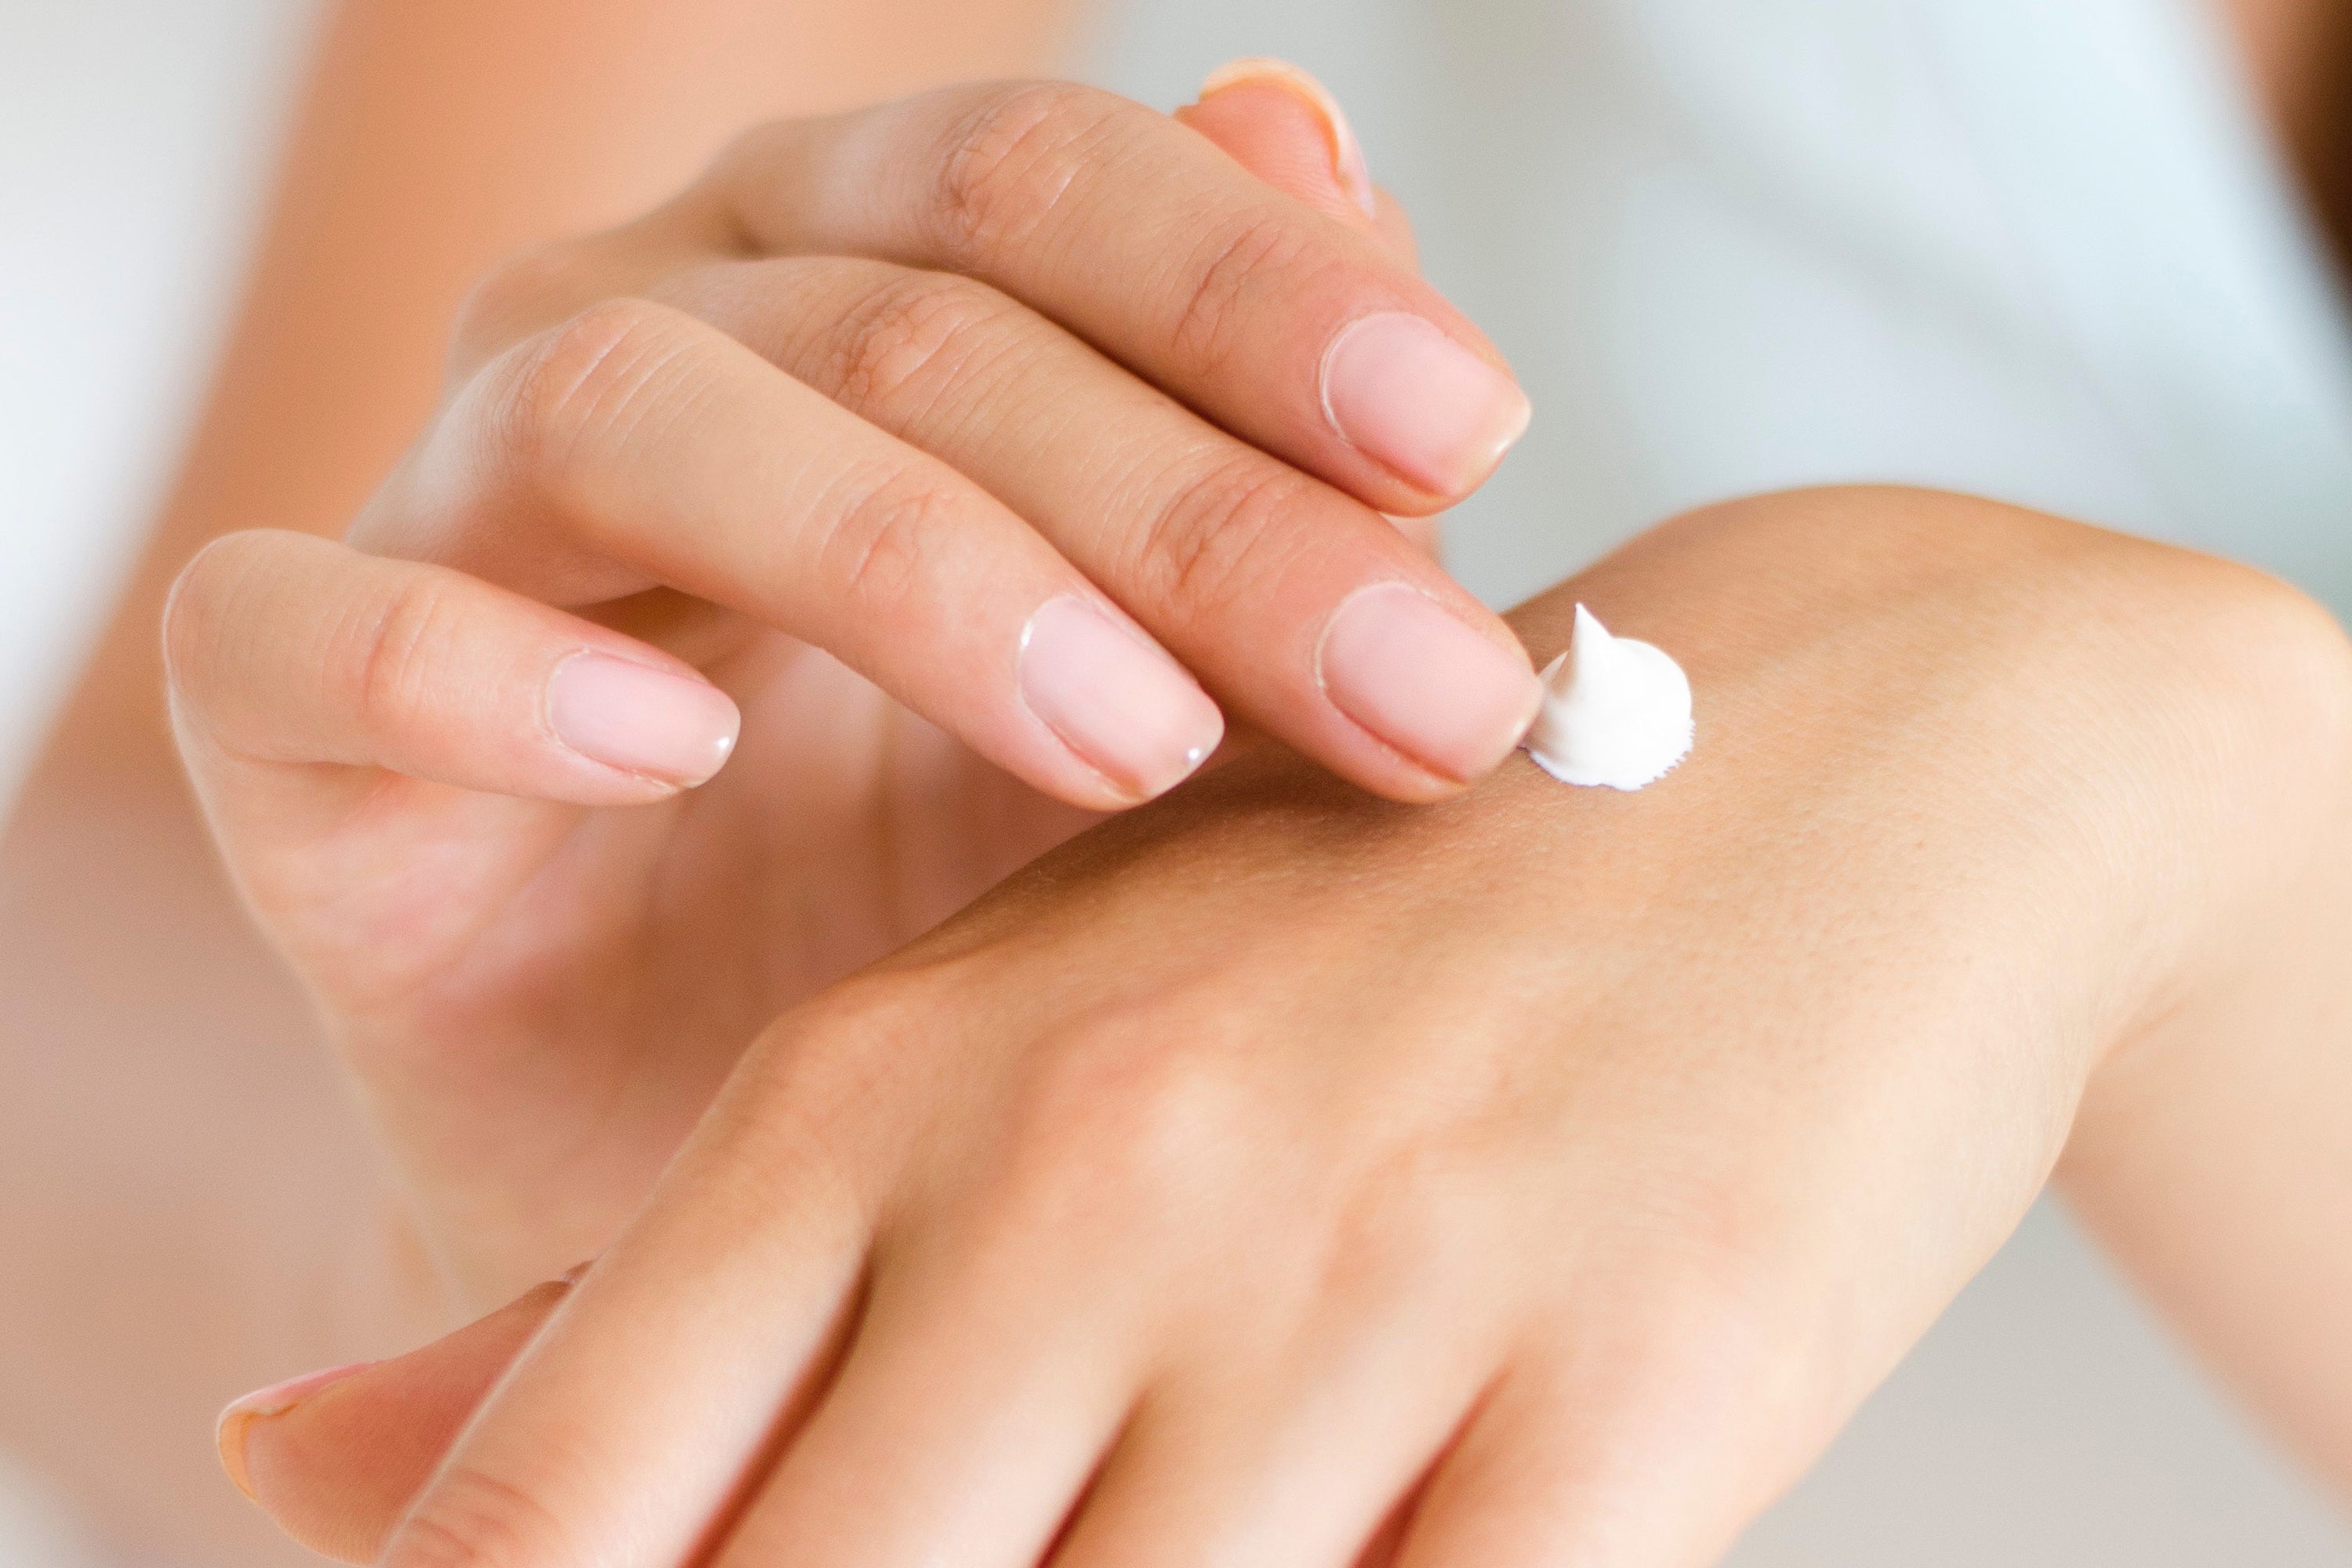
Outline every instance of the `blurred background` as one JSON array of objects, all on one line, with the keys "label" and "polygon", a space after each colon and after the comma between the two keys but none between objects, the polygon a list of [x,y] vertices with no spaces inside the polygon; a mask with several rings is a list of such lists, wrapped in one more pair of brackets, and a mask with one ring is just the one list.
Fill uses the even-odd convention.
[{"label": "blurred background", "polygon": [[[2173,538],[2230,542],[2345,606],[2309,534],[2319,513],[2341,529],[2352,490],[2352,410],[2341,309],[2206,22],[2173,0],[1888,5],[1874,44],[1902,66],[1873,103],[1804,85],[1825,62],[1787,41],[1856,8],[1824,5],[1578,5],[1575,0],[1123,0],[1091,27],[1080,73],[1163,107],[1188,100],[1207,68],[1237,54],[1282,54],[1316,70],[1349,107],[1377,176],[1415,213],[1430,272],[1514,358],[1539,411],[1526,445],[1450,526],[1455,568],[1489,601],[1507,604],[1672,510],[1714,496],[1828,478],[1943,482]],[[87,651],[170,477],[232,304],[316,15],[310,0],[5,0],[0,37],[0,804]],[[2062,1565],[2352,1563],[2352,1532],[2171,1348],[2053,1205],[2044,1204],[1801,1489],[1756,1529],[1733,1561],[1746,1568],[1822,1563]],[[0,1456],[0,1565],[119,1568],[37,1449]],[[1968,117],[1967,51],[2027,36],[2062,91],[2036,100],[2029,80],[1990,120]],[[2049,114],[2099,121],[2102,138],[2175,151],[2155,196],[2067,162],[2081,135],[2042,135]],[[2053,257],[2017,239],[2035,201],[2082,207],[2106,237]],[[2081,348],[2130,333],[2137,317],[2170,322],[2118,385]],[[1778,76],[1781,94],[1677,99],[1678,87],[1731,68]],[[0,1342],[0,1384],[39,1387],[21,1365],[38,1348]],[[1874,268],[1932,239],[1954,260],[1939,268]],[[1837,243],[1820,246],[1775,226],[1793,204]],[[2147,260],[2125,282],[2098,272],[2100,249]],[[2239,447],[2177,436],[2217,427],[2260,433]],[[2223,351],[2168,353],[2182,332],[2210,334]],[[0,1190],[0,1207],[47,1201],[40,1192]]]}]

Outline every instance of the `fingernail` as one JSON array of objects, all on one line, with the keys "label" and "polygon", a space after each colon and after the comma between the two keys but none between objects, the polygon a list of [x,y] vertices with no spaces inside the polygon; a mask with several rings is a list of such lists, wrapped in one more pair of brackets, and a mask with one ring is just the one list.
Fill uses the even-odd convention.
[{"label": "fingernail", "polygon": [[1387,583],[1359,589],[1334,612],[1318,651],[1318,675],[1327,694],[1341,711],[1406,756],[1444,777],[1465,783],[1479,777],[1506,757],[1531,721],[1541,699],[1541,685],[1525,657],[1501,647],[1408,584]]},{"label": "fingernail", "polygon": [[546,715],[556,736],[572,751],[605,766],[687,787],[703,783],[718,772],[732,752],[740,724],[735,703],[709,684],[623,658],[584,651],[563,661],[549,680]]},{"label": "fingernail", "polygon": [[1246,85],[1272,87],[1289,93],[1311,110],[1322,123],[1338,184],[1368,216],[1377,216],[1377,199],[1360,143],[1338,101],[1316,77],[1289,62],[1262,56],[1233,60],[1211,72],[1199,90],[1202,100],[1227,89]]},{"label": "fingernail", "polygon": [[363,1362],[317,1371],[250,1393],[231,1403],[221,1414],[216,1426],[216,1441],[220,1462],[229,1478],[249,1500],[255,1497],[246,1460],[247,1442],[251,1428],[257,1422],[283,1415],[326,1388],[376,1363]]},{"label": "fingernail", "polygon": [[1139,801],[1154,797],[1192,773],[1214,748],[1223,731],[1221,712],[1181,667],[1078,595],[1052,599],[1034,614],[1023,633],[1018,680],[1024,701],[1064,742],[1121,791]]},{"label": "fingernail", "polygon": [[1531,406],[1513,378],[1417,315],[1385,311],[1361,318],[1344,328],[1325,355],[1321,389],[1328,418],[1346,440],[1416,485],[1438,496],[1465,495],[1485,479],[1527,428]]}]

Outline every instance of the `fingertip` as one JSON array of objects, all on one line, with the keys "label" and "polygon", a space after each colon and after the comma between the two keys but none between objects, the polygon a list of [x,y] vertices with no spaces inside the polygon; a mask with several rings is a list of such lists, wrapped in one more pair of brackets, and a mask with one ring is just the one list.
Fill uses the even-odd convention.
[{"label": "fingertip", "polygon": [[732,699],[696,673],[667,669],[590,648],[563,658],[548,679],[545,710],[550,730],[565,747],[590,763],[659,784],[664,795],[698,786],[716,775],[730,757],[740,737],[741,715]]},{"label": "fingertip", "polygon": [[215,1440],[220,1464],[228,1477],[247,1498],[257,1500],[251,1477],[249,1450],[255,1429],[265,1422],[289,1412],[335,1384],[368,1369],[375,1363],[362,1362],[329,1368],[299,1376],[243,1395],[225,1407],[216,1421]]},{"label": "fingertip", "polygon": [[1260,57],[1235,59],[1214,69],[1202,83],[1197,101],[1178,111],[1177,118],[1211,140],[1265,182],[1359,227],[1373,226],[1380,204],[1356,132],[1334,96],[1316,77],[1287,61]]},{"label": "fingertip", "polygon": [[343,1562],[371,1562],[477,1405],[568,1292],[573,1276],[536,1288],[503,1309],[401,1357],[318,1371],[245,1395],[225,1408],[215,1429],[220,1461],[229,1479],[289,1538],[313,1551]]},{"label": "fingertip", "polygon": [[1328,620],[1318,648],[1316,675],[1327,698],[1341,713],[1430,776],[1430,800],[1468,786],[1498,767],[1524,735],[1541,701],[1542,688],[1524,650],[1514,641],[1506,647],[1412,584],[1391,581],[1364,586],[1343,601]]},{"label": "fingertip", "polygon": [[1341,439],[1430,499],[1429,510],[1437,510],[1477,489],[1527,432],[1533,406],[1509,370],[1417,313],[1385,310],[1359,318],[1339,331],[1325,351],[1320,375],[1324,419]]},{"label": "fingertip", "polygon": [[1093,797],[1071,801],[1092,809],[1115,810],[1156,799],[1196,772],[1215,751],[1223,735],[1223,714],[1189,673],[1167,653],[1081,594],[1067,594],[1050,600],[1034,613],[1022,633],[1017,679],[1023,706],[1108,788]]}]

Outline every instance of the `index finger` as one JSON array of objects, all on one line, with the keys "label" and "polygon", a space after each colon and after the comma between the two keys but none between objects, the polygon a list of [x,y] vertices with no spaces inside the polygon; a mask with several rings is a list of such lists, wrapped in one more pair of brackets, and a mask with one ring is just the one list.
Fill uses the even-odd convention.
[{"label": "index finger", "polygon": [[1239,437],[1392,514],[1421,515],[1444,508],[1479,485],[1526,426],[1529,405],[1491,343],[1371,234],[1269,187],[1202,136],[1167,116],[1107,92],[1057,82],[954,88],[848,116],[768,126],[740,142],[715,172],[717,189],[754,246],[772,252],[861,255],[979,278],[1054,319]]}]

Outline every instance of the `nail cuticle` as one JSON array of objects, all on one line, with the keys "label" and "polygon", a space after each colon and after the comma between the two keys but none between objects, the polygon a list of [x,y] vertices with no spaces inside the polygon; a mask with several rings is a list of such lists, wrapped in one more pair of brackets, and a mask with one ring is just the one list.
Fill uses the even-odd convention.
[{"label": "nail cuticle", "polygon": [[1522,654],[1516,658],[1418,584],[1393,579],[1365,584],[1349,593],[1329,615],[1317,643],[1314,674],[1319,690],[1332,708],[1398,757],[1443,783],[1466,785],[1509,754],[1541,700],[1541,688]]},{"label": "nail cuticle", "polygon": [[1181,666],[1108,613],[1077,594],[1063,594],[1039,606],[1024,625],[1016,640],[1014,691],[1024,711],[1124,804],[1137,804],[1156,797],[1191,774],[1210,754],[1223,729],[1223,716]]},{"label": "nail cuticle", "polygon": [[1512,376],[1414,311],[1391,309],[1360,315],[1335,332],[1318,365],[1318,396],[1328,426],[1341,441],[1408,484],[1437,498],[1459,497],[1481,484],[1528,427],[1532,407]]}]

